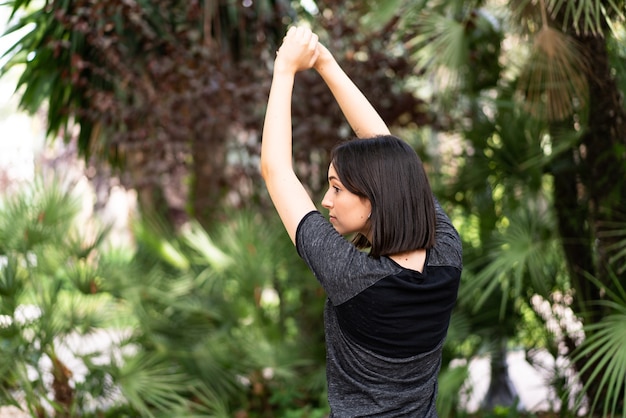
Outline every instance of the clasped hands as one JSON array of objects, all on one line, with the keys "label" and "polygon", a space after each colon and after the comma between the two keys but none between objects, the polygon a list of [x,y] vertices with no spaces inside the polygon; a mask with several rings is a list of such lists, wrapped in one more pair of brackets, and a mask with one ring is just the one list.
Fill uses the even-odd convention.
[{"label": "clasped hands", "polygon": [[274,65],[274,73],[282,73],[295,74],[296,72],[306,70],[314,67],[318,68],[322,63],[333,59],[330,53],[318,40],[318,36],[306,27],[301,26],[289,28],[277,53]]}]

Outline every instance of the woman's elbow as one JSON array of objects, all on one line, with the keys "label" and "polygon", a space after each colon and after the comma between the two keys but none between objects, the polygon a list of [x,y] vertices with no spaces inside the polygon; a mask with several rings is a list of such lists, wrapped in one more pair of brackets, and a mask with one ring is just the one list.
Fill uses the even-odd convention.
[{"label": "woman's elbow", "polygon": [[262,155],[261,157],[260,166],[260,174],[266,183],[271,176],[272,174],[272,165],[269,160]]},{"label": "woman's elbow", "polygon": [[286,179],[295,176],[292,165],[286,164],[279,164],[275,162],[270,163],[262,160],[260,166],[260,173],[266,185],[281,183]]},{"label": "woman's elbow", "polygon": [[261,176],[266,184],[271,182],[284,175],[283,172],[283,168],[279,165],[274,162],[262,159],[260,166],[260,172]]}]

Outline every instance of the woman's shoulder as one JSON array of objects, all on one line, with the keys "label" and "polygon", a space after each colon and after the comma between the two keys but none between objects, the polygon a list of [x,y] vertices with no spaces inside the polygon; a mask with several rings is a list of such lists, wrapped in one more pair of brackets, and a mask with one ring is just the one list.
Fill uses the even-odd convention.
[{"label": "woman's shoulder", "polygon": [[435,245],[431,250],[428,262],[429,265],[447,265],[462,269],[462,242],[459,234],[448,216],[438,202],[436,202],[436,214],[437,212]]},{"label": "woman's shoulder", "polygon": [[353,297],[379,280],[400,271],[402,268],[386,257],[381,257],[377,259],[358,249],[335,230],[333,226],[318,212],[312,212],[304,217],[298,228],[296,236],[296,243],[299,254],[309,267],[326,291],[333,304],[338,305]]}]

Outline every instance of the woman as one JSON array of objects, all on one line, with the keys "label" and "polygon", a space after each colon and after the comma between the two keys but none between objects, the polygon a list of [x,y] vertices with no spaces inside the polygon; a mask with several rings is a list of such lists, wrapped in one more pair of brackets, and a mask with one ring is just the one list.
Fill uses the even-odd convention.
[{"label": "woman", "polygon": [[[261,170],[270,195],[282,221],[300,256],[304,259],[324,288],[328,297],[325,310],[328,396],[332,417],[436,417],[435,403],[442,348],[457,294],[462,266],[460,239],[451,222],[434,199],[419,157],[410,146],[390,134],[388,128],[370,103],[343,71],[330,53],[308,28],[292,28],[288,31],[277,54],[264,125],[261,156]],[[291,100],[295,72],[314,68],[326,82],[359,140],[348,141],[333,149],[328,174],[329,187],[321,205],[329,211],[329,221],[321,215],[295,174],[292,165]],[[352,242],[345,240],[344,235],[354,235]]]}]

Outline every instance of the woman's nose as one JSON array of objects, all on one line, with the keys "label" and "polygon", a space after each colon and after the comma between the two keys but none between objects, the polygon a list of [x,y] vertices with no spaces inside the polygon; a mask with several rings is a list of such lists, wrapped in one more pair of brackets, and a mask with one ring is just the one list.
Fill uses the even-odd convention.
[{"label": "woman's nose", "polygon": [[324,196],[321,203],[324,208],[328,209],[332,207],[332,201],[328,196],[329,192],[327,191]]}]

